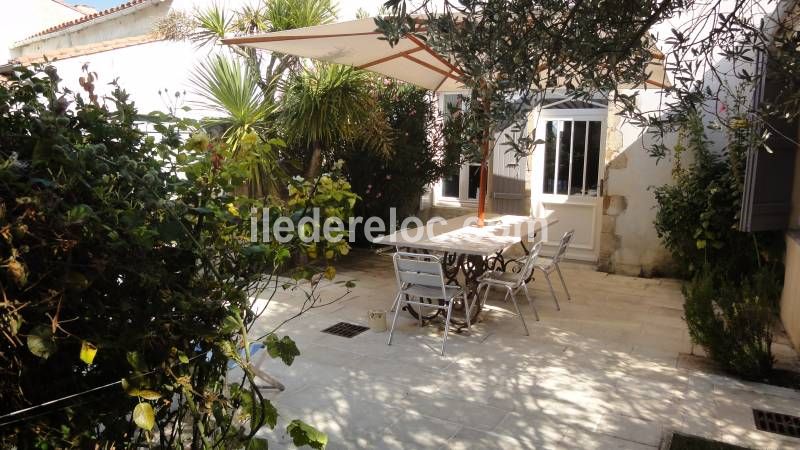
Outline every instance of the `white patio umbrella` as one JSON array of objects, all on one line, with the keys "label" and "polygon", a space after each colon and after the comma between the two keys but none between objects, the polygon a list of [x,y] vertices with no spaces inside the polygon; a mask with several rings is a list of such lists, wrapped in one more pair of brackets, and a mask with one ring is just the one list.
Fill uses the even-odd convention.
[{"label": "white patio umbrella", "polygon": [[[392,47],[387,40],[381,39],[383,35],[376,27],[374,17],[356,20],[269,33],[251,35],[224,39],[223,43],[230,45],[239,45],[350,66],[371,71],[437,92],[451,92],[465,89],[460,80],[461,71],[444,56],[436,52],[415,36],[407,35]],[[486,196],[488,143],[484,143],[482,164],[480,174],[480,190],[478,210],[479,224],[483,223]],[[646,83],[660,87],[668,86],[662,65],[654,62],[659,58],[654,52],[654,61],[647,68],[650,78]]]},{"label": "white patio umbrella", "polygon": [[385,40],[379,39],[384,35],[376,29],[374,18],[367,18],[357,20],[269,33],[223,39],[223,43],[246,46],[334,63],[346,65],[375,72],[434,91],[455,91],[464,89],[459,76],[460,71],[445,58],[430,48],[421,40],[413,36],[404,37],[393,47]]}]

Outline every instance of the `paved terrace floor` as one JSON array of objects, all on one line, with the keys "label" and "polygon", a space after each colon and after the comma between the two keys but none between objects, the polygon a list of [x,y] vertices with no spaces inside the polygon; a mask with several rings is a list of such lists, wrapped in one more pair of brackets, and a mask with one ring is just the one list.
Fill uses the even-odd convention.
[{"label": "paved terrace floor", "polygon": [[[756,448],[800,448],[800,440],[755,430],[751,410],[753,406],[800,416],[800,392],[728,378],[683,367],[679,354],[693,351],[682,315],[681,287],[676,280],[636,278],[599,273],[587,266],[567,263],[565,273],[573,298],[570,303],[559,288],[562,310],[557,312],[543,278],[530,284],[542,321],[536,322],[527,304],[520,303],[532,335],[524,336],[519,319],[508,312],[511,307],[498,293],[471,332],[450,335],[446,357],[439,356],[442,328],[433,323],[421,328],[405,312],[401,313],[393,346],[386,346],[387,333],[366,332],[349,340],[320,332],[338,321],[366,324],[367,310],[390,308],[396,287],[390,258],[356,251],[338,266],[337,280],[355,280],[357,286],[343,299],[286,323],[278,334],[294,337],[302,354],[290,368],[275,360],[266,360],[261,367],[285,383],[287,390],[271,396],[281,415],[277,430],[283,430],[290,419],[300,418],[328,433],[331,448],[564,449],[654,449],[659,445],[663,431],[672,429]],[[268,330],[297,312],[306,295],[297,291],[279,291],[254,332]],[[260,431],[271,440],[269,448],[293,448],[283,431]],[[321,291],[323,300],[337,298],[346,291],[343,285],[326,282]],[[789,364],[797,360],[785,342],[777,342],[776,349]]]}]

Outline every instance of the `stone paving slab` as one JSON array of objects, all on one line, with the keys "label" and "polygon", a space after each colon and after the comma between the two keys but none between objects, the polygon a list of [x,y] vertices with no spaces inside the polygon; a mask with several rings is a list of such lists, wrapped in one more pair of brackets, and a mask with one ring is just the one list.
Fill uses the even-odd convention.
[{"label": "stone paving slab", "polygon": [[[350,339],[324,334],[321,330],[339,321],[365,324],[368,309],[389,309],[395,295],[391,259],[354,251],[355,256],[339,265],[337,279],[354,279],[357,287],[334,304],[310,311],[284,324],[277,333],[290,336],[298,343],[301,354],[290,368],[275,360],[265,359],[262,368],[287,384],[286,392],[269,394],[281,414],[277,429],[258,432],[271,440],[270,448],[291,448],[291,439],[281,431],[292,418],[301,418],[329,434],[331,448],[413,449],[418,448],[463,449],[655,449],[665,431],[673,429],[755,448],[800,448],[800,440],[757,431],[752,421],[752,406],[800,415],[800,392],[746,381],[678,366],[678,356],[693,351],[682,317],[680,284],[675,280],[633,278],[588,271],[585,265],[566,265],[564,272],[574,301],[555,283],[562,310],[556,309],[546,285],[534,280],[531,291],[542,321],[537,322],[526,302],[520,304],[531,334],[525,337],[519,320],[499,293],[490,297],[489,306],[473,329],[449,335],[447,357],[439,356],[443,327],[439,322],[420,327],[406,312],[401,312],[392,346],[385,345],[388,334],[368,331]],[[267,312],[254,327],[253,335],[263,334],[297,313],[309,290],[308,285],[275,292]],[[317,290],[324,301],[348,293],[343,285],[325,281]]]}]

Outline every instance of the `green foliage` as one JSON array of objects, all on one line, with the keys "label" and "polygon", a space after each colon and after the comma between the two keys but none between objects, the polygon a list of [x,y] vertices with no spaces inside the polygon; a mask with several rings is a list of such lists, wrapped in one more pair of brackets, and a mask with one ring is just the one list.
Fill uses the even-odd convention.
[{"label": "green foliage", "polygon": [[[757,264],[759,255],[755,254],[751,236],[736,229],[737,219],[741,198],[741,149],[732,145],[719,153],[712,152],[710,140],[706,139],[704,125],[698,115],[692,115],[688,119],[675,148],[675,165],[673,169],[673,183],[656,188],[654,192],[658,207],[655,223],[656,230],[665,246],[680,265],[680,272],[685,276],[691,277],[706,264],[721,264],[730,265],[730,270],[748,271]],[[685,168],[683,160],[688,158],[691,162]]]},{"label": "green foliage", "polygon": [[388,126],[377,105],[370,89],[375,79],[365,72],[349,67],[337,65],[320,64],[312,68],[291,76],[282,88],[284,95],[279,110],[281,126],[289,144],[310,150],[307,163],[306,178],[313,178],[319,172],[323,158],[333,161],[333,151],[335,145],[360,139],[384,155],[388,155],[392,149],[392,141]]},{"label": "green foliage", "polygon": [[[298,223],[305,221],[301,231],[307,236],[312,236],[315,230],[322,230],[326,222],[335,221],[344,225],[352,215],[358,196],[352,192],[350,184],[339,174],[335,172],[331,174],[325,174],[312,181],[297,177],[293,178],[289,187],[286,215],[296,219]],[[330,240],[312,241],[306,243],[303,247],[303,253],[313,261],[324,261],[326,265],[323,275],[329,279],[333,279],[335,275],[335,270],[331,264],[332,260],[339,255],[348,255],[350,248],[348,243],[347,230],[344,226],[339,230],[330,230]],[[309,274],[298,273],[301,277],[310,278]],[[314,210],[319,211],[319,217],[314,217]]]},{"label": "green foliage", "polygon": [[287,430],[292,438],[293,442],[296,446],[302,446],[306,445],[316,449],[323,449],[327,444],[327,436],[314,428],[313,427],[298,420],[294,420],[288,425]]},{"label": "green foliage", "polygon": [[[305,244],[297,240],[283,244],[250,242],[250,210],[262,203],[234,194],[243,181],[241,161],[225,157],[225,146],[196,136],[184,146],[181,136],[192,131],[192,124],[159,114],[140,116],[119,86],[106,100],[108,106],[85,102],[80,96],[58,88],[56,72],[48,67],[45,74],[21,71],[0,87],[0,206],[0,399],[0,415],[31,407],[31,411],[15,415],[0,429],[0,446],[22,448],[139,447],[147,445],[181,449],[187,441],[198,447],[243,448],[261,425],[274,426],[277,411],[259,394],[249,362],[247,331],[257,316],[249,302]],[[226,384],[229,360],[243,368],[244,379],[233,387]],[[288,361],[298,355],[298,349],[284,336],[277,355]],[[137,124],[146,118],[158,134],[148,136]],[[42,407],[37,405],[87,390],[84,394]],[[302,267],[303,272],[313,277],[314,267]]]},{"label": "green foliage", "polygon": [[781,275],[768,265],[751,274],[743,274],[742,278],[730,280],[724,272],[707,268],[702,269],[684,289],[685,302],[684,307],[686,319],[692,339],[703,346],[714,360],[727,370],[749,380],[761,380],[768,376],[774,362],[770,347],[772,342],[772,328],[781,288]]},{"label": "green foliage", "polygon": [[[635,98],[619,91],[622,84],[642,84],[647,75],[643,69],[652,58],[650,31],[652,25],[671,16],[684,3],[670,1],[648,2],[631,2],[626,0],[565,2],[558,0],[472,0],[442,5],[437,1],[387,0],[384,5],[388,8],[388,14],[376,19],[376,24],[391,44],[410,34],[422,39],[436,51],[447,56],[455,68],[454,72],[470,92],[464,141],[487,144],[492,138],[493,132],[505,129],[505,124],[519,123],[526,118],[530,105],[540,102],[556,88],[563,88],[567,97],[588,98],[599,93],[619,101],[627,108],[635,108]],[[534,143],[527,141],[527,146],[518,148],[519,152],[530,152]]]},{"label": "green foliage", "polygon": [[692,280],[684,289],[684,304],[685,318],[693,341],[701,345],[712,358],[727,370],[749,379],[763,378],[771,369],[773,362],[771,351],[773,323],[775,319],[783,272],[781,260],[781,236],[774,233],[746,233],[737,230],[739,206],[741,200],[744,155],[753,135],[735,107],[728,119],[732,126],[728,135],[728,146],[716,153],[705,135],[705,127],[697,113],[688,116],[673,152],[675,156],[673,183],[654,189],[658,207],[655,223],[656,231],[684,275]]},{"label": "green foliage", "polygon": [[419,199],[428,185],[438,180],[461,164],[463,150],[456,139],[445,139],[442,122],[439,118],[432,99],[426,90],[409,85],[387,80],[375,86],[377,102],[392,131],[394,151],[387,156],[363,143],[341,147],[337,154],[346,161],[345,167],[354,190],[363,200],[357,204],[358,214],[364,217],[378,216],[388,220],[390,207],[398,207],[398,219],[417,213]]},{"label": "green foliage", "polygon": [[203,100],[197,105],[224,114],[220,117],[205,119],[206,124],[210,126],[218,125],[224,129],[224,136],[229,145],[237,147],[241,139],[249,133],[255,132],[261,135],[267,135],[267,128],[275,107],[267,102],[259,85],[259,81],[238,58],[218,54],[211,56],[197,67],[192,77],[192,82],[195,87],[195,93]]},{"label": "green foliage", "polygon": [[269,25],[266,31],[279,31],[325,24],[331,23],[336,20],[336,6],[329,0],[267,0],[264,16]]}]

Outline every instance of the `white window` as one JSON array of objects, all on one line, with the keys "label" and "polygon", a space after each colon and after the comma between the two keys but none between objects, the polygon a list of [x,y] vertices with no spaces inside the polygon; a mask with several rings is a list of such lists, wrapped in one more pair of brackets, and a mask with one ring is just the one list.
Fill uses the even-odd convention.
[{"label": "white window", "polygon": [[[464,163],[457,172],[440,180],[435,187],[438,203],[449,203],[455,205],[472,205],[477,203],[478,198],[480,174],[480,163]],[[464,105],[461,101],[462,93],[450,93],[441,95],[440,100],[440,107],[446,121],[450,115],[453,108],[462,108],[463,110]]]},{"label": "white window", "polygon": [[542,193],[546,194],[595,197],[599,195],[598,185],[602,126],[602,122],[595,120],[581,120],[576,118],[560,120],[546,120],[545,127],[544,159]]}]

